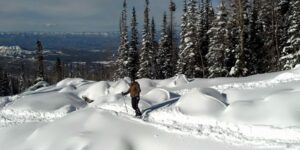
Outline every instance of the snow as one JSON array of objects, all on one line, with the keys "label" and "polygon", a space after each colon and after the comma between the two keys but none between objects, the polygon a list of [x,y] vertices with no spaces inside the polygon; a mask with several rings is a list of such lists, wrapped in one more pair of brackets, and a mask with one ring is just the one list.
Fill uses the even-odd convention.
[{"label": "snow", "polygon": [[[144,120],[133,118],[134,111],[131,107],[130,95],[122,96],[121,92],[128,91],[130,79],[126,78],[115,81],[88,81],[77,78],[73,79],[69,78],[51,86],[44,82],[39,82],[25,92],[14,96],[0,98],[0,141],[1,149],[8,150],[22,150],[26,149],[35,150],[75,150],[79,149],[90,150],[102,149],[115,150],[129,149],[134,150],[166,150],[170,149],[175,150],[189,149],[190,150],[202,148],[215,150],[224,149],[232,150],[237,149],[241,150],[254,149],[300,149],[300,104],[299,100],[300,94],[300,69],[297,65],[293,70],[257,75],[241,78],[191,79],[187,79],[183,74],[164,80],[139,79],[142,91],[139,106],[144,112]],[[87,97],[95,102],[87,104],[82,98]]]},{"label": "snow", "polygon": [[43,81],[39,81],[39,82],[32,86],[27,89],[26,91],[34,91],[38,89],[42,89],[42,87],[47,87],[49,84],[47,82]]},{"label": "snow", "polygon": [[170,93],[166,90],[158,88],[154,89],[150,91],[141,98],[145,99],[143,100],[146,101],[150,104],[152,105],[157,104],[158,104],[167,100],[170,99]]},{"label": "snow", "polygon": [[[186,115],[198,115],[196,116],[205,115],[217,115],[226,109],[226,105],[216,98],[221,96],[220,95],[216,95],[214,94],[218,93],[211,89],[203,89],[199,90],[197,89],[193,89],[192,91],[182,96],[176,104],[176,106],[179,110],[181,112]],[[204,94],[207,93],[209,94]]]},{"label": "snow", "polygon": [[67,118],[63,118],[50,124],[27,124],[22,127],[17,126],[10,129],[0,130],[0,135],[7,134],[11,135],[0,139],[3,150],[4,149],[24,150],[22,149],[39,150],[41,149],[46,150],[77,150],[81,149],[96,150],[103,148],[107,150],[129,150],[133,149],[154,150],[152,149],[160,150],[164,150],[172,148],[174,150],[181,150],[187,147],[190,149],[197,149],[202,146],[209,147],[212,149],[224,149],[230,150],[239,149],[239,147],[234,148],[227,144],[223,144],[219,145],[217,142],[207,139],[199,139],[188,136],[190,135],[178,134],[167,132],[155,126],[150,126],[143,122],[127,119],[130,117],[121,117],[114,113],[109,113],[101,110],[97,110],[89,108],[89,109],[82,110],[69,115]]},{"label": "snow", "polygon": [[0,46],[0,56],[10,57],[19,58],[23,58],[27,55],[33,54],[32,53],[31,51],[23,50],[21,47],[17,46]]},{"label": "snow", "polygon": [[[66,109],[75,109],[75,110],[83,107],[86,105],[79,97],[71,93],[66,93],[51,92],[44,94],[42,93],[34,95],[29,95],[19,98],[19,99],[8,106],[6,106],[6,109],[15,109],[19,110],[44,111],[55,111],[63,108]],[[68,108],[65,107],[68,106]]]},{"label": "snow", "polygon": [[189,82],[186,77],[185,75],[179,74],[180,75],[176,75],[175,77],[168,79],[165,80],[160,82],[161,86],[174,87],[185,85],[189,83]]}]

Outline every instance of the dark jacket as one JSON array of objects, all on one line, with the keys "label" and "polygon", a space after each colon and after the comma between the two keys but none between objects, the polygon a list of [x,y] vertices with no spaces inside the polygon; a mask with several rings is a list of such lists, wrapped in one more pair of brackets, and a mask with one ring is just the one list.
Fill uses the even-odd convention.
[{"label": "dark jacket", "polygon": [[135,97],[139,96],[141,91],[139,83],[135,81],[133,81],[130,85],[130,86],[127,92],[124,93],[124,95],[127,95],[129,92],[131,97]]}]

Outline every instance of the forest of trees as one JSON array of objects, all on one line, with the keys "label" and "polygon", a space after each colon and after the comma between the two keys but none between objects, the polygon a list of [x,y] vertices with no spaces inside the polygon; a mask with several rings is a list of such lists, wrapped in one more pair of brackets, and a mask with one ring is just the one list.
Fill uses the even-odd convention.
[{"label": "forest of trees", "polygon": [[[127,76],[134,78],[141,78],[162,79],[171,77],[177,74],[184,74],[190,78],[239,77],[247,76],[255,74],[271,72],[291,69],[299,63],[300,47],[300,0],[231,0],[227,1],[221,0],[219,5],[216,9],[212,4],[212,0],[183,0],[183,11],[181,19],[181,26],[180,39],[179,43],[175,43],[174,33],[173,13],[176,9],[174,2],[170,0],[170,5],[168,15],[164,12],[160,35],[160,40],[156,40],[154,19],[150,22],[150,13],[149,0],[145,0],[144,19],[141,42],[137,40],[138,31],[136,17],[134,7],[132,12],[131,29],[129,33],[128,29],[127,2],[124,0],[122,13],[120,19],[120,44],[116,64],[117,70],[113,79],[121,78]],[[131,32],[131,39],[127,38]]]}]

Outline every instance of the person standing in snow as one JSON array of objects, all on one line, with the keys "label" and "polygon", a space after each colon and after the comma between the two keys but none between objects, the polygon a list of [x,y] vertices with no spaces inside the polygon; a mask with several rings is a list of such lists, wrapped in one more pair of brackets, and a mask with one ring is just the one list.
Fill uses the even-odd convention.
[{"label": "person standing in snow", "polygon": [[141,116],[142,114],[138,106],[138,105],[140,98],[140,93],[141,91],[139,83],[136,81],[134,80],[136,79],[132,79],[130,86],[127,92],[124,93],[123,91],[122,94],[123,96],[129,94],[130,92],[132,107],[135,111],[136,115],[137,116]]}]

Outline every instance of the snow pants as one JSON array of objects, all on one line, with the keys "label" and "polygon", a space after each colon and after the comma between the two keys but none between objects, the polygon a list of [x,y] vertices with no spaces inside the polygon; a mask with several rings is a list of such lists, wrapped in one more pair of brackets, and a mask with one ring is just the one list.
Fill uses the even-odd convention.
[{"label": "snow pants", "polygon": [[137,97],[132,97],[132,102],[131,100],[132,108],[135,110],[136,116],[141,116],[142,114],[138,106],[138,105],[140,98],[139,96],[135,96]]}]

